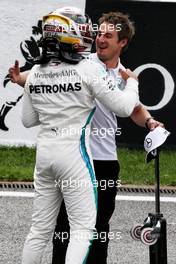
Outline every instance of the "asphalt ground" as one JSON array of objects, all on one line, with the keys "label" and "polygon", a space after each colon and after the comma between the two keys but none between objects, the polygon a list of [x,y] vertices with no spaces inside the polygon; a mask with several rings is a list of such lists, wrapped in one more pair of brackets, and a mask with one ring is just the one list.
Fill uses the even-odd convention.
[{"label": "asphalt ground", "polygon": [[[116,206],[114,214],[111,220],[111,228],[108,264],[149,264],[149,248],[140,241],[133,240],[130,235],[130,230],[133,225],[138,223],[142,224],[149,212],[154,212],[155,208],[154,202],[150,201],[140,201],[140,194],[138,197],[137,201],[127,200],[123,200],[123,193],[116,202]],[[0,264],[21,264],[21,254],[25,238],[30,228],[32,211],[33,198],[21,197],[7,197],[1,196],[0,199]],[[165,202],[167,201],[161,203],[161,210],[167,220],[167,240],[168,260],[168,264],[176,264],[176,202]],[[43,257],[43,264],[51,264],[51,251],[52,253],[51,243],[49,243]],[[125,194],[131,199],[133,199],[133,195]],[[168,197],[176,197],[175,195],[171,195]],[[146,200],[149,195],[146,194]]]}]

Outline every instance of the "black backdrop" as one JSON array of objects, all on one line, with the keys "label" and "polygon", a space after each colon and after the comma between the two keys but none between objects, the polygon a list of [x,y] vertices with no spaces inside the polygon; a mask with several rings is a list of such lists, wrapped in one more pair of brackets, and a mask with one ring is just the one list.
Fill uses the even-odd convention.
[{"label": "black backdrop", "polygon": [[[176,76],[176,3],[147,2],[131,1],[105,0],[87,0],[86,5],[86,13],[90,15],[95,24],[103,12],[115,11],[117,10],[129,14],[131,19],[135,22],[136,34],[128,49],[121,57],[122,63],[128,68],[134,70],[147,64],[155,64],[153,69],[150,65],[146,66],[148,69],[141,70],[139,75],[140,87],[139,85],[141,102],[145,105],[153,108],[150,109],[151,115],[165,123],[167,129],[171,132],[171,136],[167,139],[167,146],[176,146],[176,136],[175,132],[176,124],[176,94],[175,92]],[[118,137],[118,142],[125,144],[134,145],[143,144],[143,139],[147,132],[146,130],[137,126],[128,118],[124,119],[118,118],[119,125],[122,129],[122,135]]]}]

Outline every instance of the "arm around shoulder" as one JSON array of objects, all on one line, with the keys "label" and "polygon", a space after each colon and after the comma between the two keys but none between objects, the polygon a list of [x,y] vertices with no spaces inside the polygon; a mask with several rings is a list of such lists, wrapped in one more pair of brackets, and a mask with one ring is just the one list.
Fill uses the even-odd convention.
[{"label": "arm around shoulder", "polygon": [[117,116],[124,117],[129,117],[132,113],[135,107],[139,104],[138,87],[138,81],[133,78],[128,78],[126,86],[124,90],[122,91],[119,89],[112,79],[111,79],[107,78],[103,78],[99,84],[97,84],[97,87],[94,87],[95,97],[111,111],[115,113]]}]

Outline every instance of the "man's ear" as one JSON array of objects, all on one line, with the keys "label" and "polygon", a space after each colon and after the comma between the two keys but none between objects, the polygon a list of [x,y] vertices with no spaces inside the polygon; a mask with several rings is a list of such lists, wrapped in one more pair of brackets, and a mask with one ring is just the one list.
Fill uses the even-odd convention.
[{"label": "man's ear", "polygon": [[126,46],[128,41],[126,37],[124,40],[123,38],[120,42],[121,48],[125,47]]}]

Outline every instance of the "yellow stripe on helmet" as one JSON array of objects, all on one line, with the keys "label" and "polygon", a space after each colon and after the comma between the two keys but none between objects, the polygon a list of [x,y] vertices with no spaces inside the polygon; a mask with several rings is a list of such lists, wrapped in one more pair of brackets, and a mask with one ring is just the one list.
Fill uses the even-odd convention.
[{"label": "yellow stripe on helmet", "polygon": [[72,37],[62,36],[61,38],[60,36],[60,41],[68,44],[80,44],[81,43],[80,39]]}]

